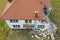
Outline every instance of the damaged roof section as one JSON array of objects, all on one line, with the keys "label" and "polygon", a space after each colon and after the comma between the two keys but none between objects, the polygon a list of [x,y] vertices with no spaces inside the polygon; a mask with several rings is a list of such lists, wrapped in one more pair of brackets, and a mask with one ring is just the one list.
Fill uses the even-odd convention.
[{"label": "damaged roof section", "polygon": [[[36,20],[37,19],[42,20],[46,17],[44,17],[43,7],[46,5],[48,7],[50,7],[51,6],[49,2],[48,0],[45,1],[41,0],[13,0],[10,4],[8,1],[8,5],[7,3],[5,10],[4,8],[3,15],[1,17],[2,20],[10,20],[8,19],[12,20],[15,19],[15,20],[17,19],[24,20],[22,19],[26,20],[24,19],[32,20]],[[37,15],[38,13],[38,18],[35,18],[35,11],[38,11]],[[45,3],[46,1],[47,3]],[[48,2],[49,4],[47,4]]]}]

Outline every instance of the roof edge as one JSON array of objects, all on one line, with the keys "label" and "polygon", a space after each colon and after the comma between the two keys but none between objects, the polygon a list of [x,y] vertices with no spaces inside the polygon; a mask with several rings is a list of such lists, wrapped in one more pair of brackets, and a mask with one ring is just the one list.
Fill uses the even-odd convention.
[{"label": "roof edge", "polygon": [[0,15],[0,19],[4,16],[6,11],[13,5],[15,5],[13,4],[17,1],[15,0],[14,1],[10,3],[8,1],[6,5],[6,6],[3,11],[1,17]]}]

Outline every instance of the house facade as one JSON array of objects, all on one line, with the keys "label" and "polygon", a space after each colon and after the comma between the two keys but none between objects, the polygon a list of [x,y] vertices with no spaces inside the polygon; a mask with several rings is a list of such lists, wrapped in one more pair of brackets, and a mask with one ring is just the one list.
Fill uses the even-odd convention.
[{"label": "house facade", "polygon": [[[40,26],[45,26],[49,24],[46,21],[43,20],[36,20],[36,23],[35,23],[35,20],[6,20],[7,23],[11,29],[12,28],[12,29],[33,29],[35,27],[35,28],[39,28]],[[35,24],[37,24],[35,25]],[[36,27],[35,26],[36,26]]]},{"label": "house facade", "polygon": [[48,21],[47,23],[45,15],[47,16],[50,11],[52,10],[52,6],[51,5],[50,0],[32,0],[34,1],[30,0],[21,0],[23,1],[19,0],[8,0],[8,2],[3,12],[3,15],[1,16],[1,20],[5,20],[11,29],[33,29],[35,26],[35,28],[39,28],[40,26],[44,26],[45,24],[48,25]]}]

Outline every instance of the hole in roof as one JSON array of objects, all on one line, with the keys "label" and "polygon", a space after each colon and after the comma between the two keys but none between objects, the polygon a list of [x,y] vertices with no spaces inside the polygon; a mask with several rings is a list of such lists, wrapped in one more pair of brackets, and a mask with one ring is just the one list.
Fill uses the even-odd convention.
[{"label": "hole in roof", "polygon": [[9,4],[10,3],[14,0],[8,0]]},{"label": "hole in roof", "polygon": [[41,4],[43,3],[41,2],[40,2]]}]

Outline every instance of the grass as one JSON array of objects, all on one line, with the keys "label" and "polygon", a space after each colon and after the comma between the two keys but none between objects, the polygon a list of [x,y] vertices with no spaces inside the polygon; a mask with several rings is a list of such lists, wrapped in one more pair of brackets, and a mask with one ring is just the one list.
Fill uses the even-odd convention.
[{"label": "grass", "polygon": [[9,29],[7,25],[4,20],[0,20],[0,40],[5,40],[6,36],[7,32],[8,34]]},{"label": "grass", "polygon": [[0,16],[2,14],[2,10],[3,10],[7,2],[7,0],[0,0]]},{"label": "grass", "polygon": [[[18,30],[9,30],[9,28],[5,22],[4,20],[0,20],[0,40],[6,40],[4,39],[9,40],[32,40],[31,36],[28,31]],[[51,20],[56,24],[58,29],[57,28],[56,36],[56,40],[60,40],[60,0],[51,0],[51,2],[53,6],[53,10],[50,16]],[[2,10],[3,10],[7,2],[7,0],[0,0],[0,16],[2,14]],[[30,35],[30,36],[29,37],[29,35]],[[18,37],[17,38],[17,36],[18,36]],[[6,39],[7,38],[9,39]]]},{"label": "grass", "polygon": [[[0,20],[0,40],[5,40],[6,35],[9,29],[7,25],[4,20]],[[2,14],[2,10],[3,10],[7,2],[7,0],[0,0],[0,16]]]},{"label": "grass", "polygon": [[57,28],[56,36],[56,40],[60,40],[60,0],[51,0],[52,6],[53,6],[53,10],[50,16],[51,20],[56,24],[58,29]]}]

